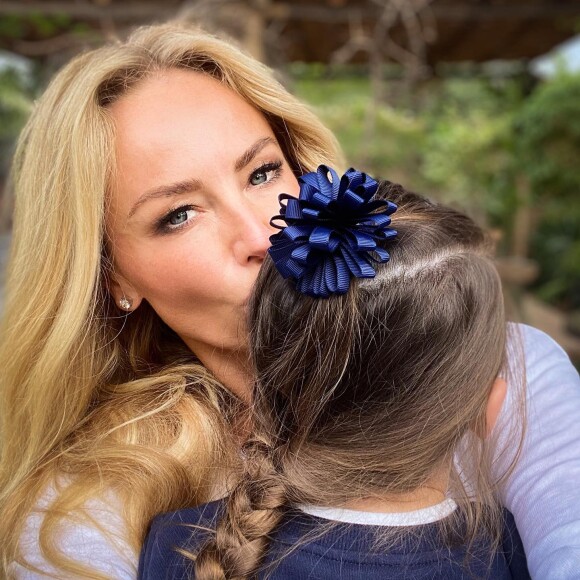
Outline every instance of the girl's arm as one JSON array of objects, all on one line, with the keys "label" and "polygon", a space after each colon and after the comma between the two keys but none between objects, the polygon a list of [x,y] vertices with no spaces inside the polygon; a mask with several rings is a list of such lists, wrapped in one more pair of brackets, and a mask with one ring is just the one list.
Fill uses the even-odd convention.
[{"label": "girl's arm", "polygon": [[[517,325],[523,340],[526,372],[526,385],[527,423],[522,451],[514,470],[508,478],[502,491],[501,501],[513,514],[524,545],[532,578],[558,580],[580,578],[580,377],[564,351],[546,334],[529,326]],[[518,409],[516,392],[509,392],[494,433],[499,438],[495,465],[496,475],[500,475],[509,460],[500,450],[514,446],[514,440],[510,438],[512,422],[520,417]],[[516,346],[511,352],[518,352]]]}]

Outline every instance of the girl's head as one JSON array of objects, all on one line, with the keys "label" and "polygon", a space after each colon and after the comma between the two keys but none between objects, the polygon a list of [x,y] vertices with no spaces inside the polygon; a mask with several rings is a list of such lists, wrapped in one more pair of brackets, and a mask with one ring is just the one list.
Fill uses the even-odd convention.
[{"label": "girl's head", "polygon": [[277,450],[276,461],[291,482],[295,502],[340,505],[359,498],[404,494],[428,483],[433,473],[449,463],[460,439],[469,431],[486,435],[488,399],[504,360],[506,327],[501,287],[485,234],[466,216],[384,182],[380,193],[400,206],[392,219],[398,236],[386,245],[391,257],[389,263],[377,265],[374,279],[353,278],[348,293],[324,299],[310,298],[293,290],[291,282],[283,279],[270,261],[264,263],[251,306],[251,349],[257,377],[255,404],[259,427]]},{"label": "girl's head", "polygon": [[[166,25],[140,29],[124,43],[116,43],[78,56],[57,74],[39,101],[20,139],[14,163],[15,214],[0,349],[3,460],[1,509],[10,504],[12,522],[21,522],[35,495],[22,485],[41,464],[43,474],[51,473],[52,458],[72,460],[65,470],[80,468],[85,476],[75,479],[79,486],[119,474],[118,456],[144,459],[135,479],[156,489],[184,486],[183,473],[169,470],[137,478],[155,465],[161,470],[163,461],[149,457],[154,447],[205,464],[200,454],[209,438],[182,431],[198,429],[199,408],[174,408],[167,402],[185,401],[183,373],[176,365],[192,363],[192,349],[200,358],[207,350],[234,349],[245,345],[243,304],[247,299],[265,252],[269,220],[279,192],[296,189],[296,176],[338,155],[336,141],[309,110],[277,83],[269,70],[227,42],[200,31]],[[149,509],[135,508],[136,529],[142,532]],[[124,444],[142,443],[142,455],[118,451]],[[170,416],[157,422],[156,410],[171,407]],[[105,439],[111,443],[111,456],[95,458],[106,447]],[[135,506],[145,496],[135,493],[128,505]],[[6,536],[15,537],[12,523],[6,523]],[[73,446],[78,455],[76,464],[68,452]],[[87,466],[94,464],[99,475],[97,479]],[[147,428],[137,418],[148,417]],[[81,436],[93,428],[89,440]],[[121,424],[129,433],[115,431]]]},{"label": "girl's head", "polygon": [[[468,507],[467,495],[452,462],[461,440],[471,461],[481,471],[475,475],[480,500],[491,502],[484,441],[505,396],[505,381],[496,380],[505,360],[506,328],[501,287],[486,236],[467,216],[408,192],[388,182],[381,183],[379,194],[399,205],[391,223],[399,235],[385,245],[391,261],[378,265],[373,279],[352,279],[347,294],[312,299],[294,290],[294,282],[283,279],[270,259],[263,265],[250,306],[251,350],[256,373],[254,410],[255,436],[248,445],[247,474],[231,497],[227,514],[217,538],[221,563],[233,576],[253,570],[260,561],[268,534],[287,504],[312,504],[328,506],[355,506],[360,500],[377,499],[404,502],[420,490],[438,486],[441,500],[447,492]],[[203,551],[198,570],[209,569],[211,550]],[[474,523],[483,513],[469,508]],[[239,548],[220,551],[228,541]],[[236,544],[235,537],[248,539]]]}]

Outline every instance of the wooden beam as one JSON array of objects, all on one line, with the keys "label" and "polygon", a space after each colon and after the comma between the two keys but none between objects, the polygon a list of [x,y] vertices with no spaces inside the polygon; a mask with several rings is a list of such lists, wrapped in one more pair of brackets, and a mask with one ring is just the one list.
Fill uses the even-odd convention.
[{"label": "wooden beam", "polygon": [[580,16],[580,3],[561,4],[553,2],[545,4],[513,5],[478,5],[474,6],[464,5],[446,5],[442,6],[435,3],[430,6],[435,17],[444,20],[517,20],[524,19],[557,18],[568,16]]},{"label": "wooden beam", "polygon": [[72,18],[93,20],[105,17],[121,20],[145,20],[161,18],[166,18],[177,11],[180,7],[180,3],[173,5],[168,5],[161,2],[154,3],[144,2],[137,4],[111,4],[107,6],[100,6],[87,2],[80,2],[52,1],[23,2],[15,1],[0,1],[0,15],[30,16],[34,14],[53,15],[61,15],[66,14]]},{"label": "wooden beam", "polygon": [[[454,6],[448,4],[442,5],[435,2],[429,5],[429,9],[436,18],[442,20],[515,20],[533,18],[556,18],[564,16],[580,16],[580,1],[573,4],[546,4],[542,5],[530,4],[525,4],[513,6],[498,5],[472,6],[459,4]],[[348,22],[353,18],[361,16],[366,20],[371,20],[380,12],[371,5],[367,4],[342,8],[316,5],[296,4],[278,2],[271,5],[268,15],[271,18],[280,18],[298,20],[307,20],[332,23]]]},{"label": "wooden beam", "polygon": [[[0,15],[18,15],[25,16],[33,14],[58,15],[66,14],[73,18],[86,19],[99,19],[105,17],[121,20],[144,20],[165,19],[175,14],[181,7],[182,2],[170,3],[144,1],[137,3],[112,3],[106,6],[101,6],[88,2],[68,2],[64,0],[23,2],[15,0],[1,0],[0,5]],[[442,5],[435,2],[430,5],[430,10],[436,19],[453,21],[478,20],[510,20],[569,17],[580,16],[580,3],[560,4],[484,5]],[[343,23],[359,17],[369,21],[380,12],[372,4],[362,3],[357,6],[334,6],[311,4],[294,4],[286,2],[274,2],[264,9],[263,16],[267,19],[280,19],[305,20],[329,23]]]},{"label": "wooden beam", "polygon": [[[440,5],[436,1],[428,7],[436,19],[453,21],[476,20],[508,20],[535,19],[551,17],[555,18],[567,16],[580,16],[580,3],[569,4],[517,5],[478,5],[474,6],[464,5]],[[374,6],[367,4],[358,6],[342,7],[319,5],[294,4],[278,2],[272,4],[268,12],[268,17],[290,19],[317,21],[329,23],[338,23],[347,22],[362,16],[363,20],[370,20],[376,17],[379,12]]]}]

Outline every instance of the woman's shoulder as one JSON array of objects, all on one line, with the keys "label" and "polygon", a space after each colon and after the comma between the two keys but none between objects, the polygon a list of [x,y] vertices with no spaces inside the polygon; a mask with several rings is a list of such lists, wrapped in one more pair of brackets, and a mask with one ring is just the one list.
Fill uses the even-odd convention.
[{"label": "woman's shoulder", "polygon": [[[538,405],[545,412],[547,407],[554,405],[559,406],[565,405],[568,398],[577,399],[580,394],[578,390],[579,381],[578,372],[561,346],[546,333],[536,328],[520,323],[509,323],[507,354],[510,362],[510,369],[515,372],[514,377],[521,377],[521,382],[525,387],[525,395],[528,405],[528,413],[532,410],[529,404]],[[516,393],[508,394],[508,400],[518,396],[516,388]],[[511,406],[509,401],[504,407],[508,408]]]},{"label": "woman's shoulder", "polygon": [[[67,514],[58,521],[54,537],[54,544],[62,557],[83,564],[112,578],[127,580],[135,578],[137,565],[137,554],[128,541],[128,529],[122,514],[122,506],[120,498],[113,491],[107,491],[96,497],[88,499],[79,510]],[[19,579],[30,579],[50,576],[63,578],[56,565],[47,558],[41,538],[41,529],[49,509],[59,495],[59,488],[53,484],[46,488],[26,520],[20,539],[20,553],[23,560],[38,571],[34,572],[19,563],[13,566],[14,576]]]},{"label": "woman's shoulder", "polygon": [[512,322],[508,325],[511,331],[510,334],[510,346],[514,347],[514,342],[519,341],[523,347],[526,355],[531,358],[531,360],[548,355],[560,358],[568,359],[568,356],[561,346],[551,337],[546,333],[539,329],[523,323],[516,323]]}]

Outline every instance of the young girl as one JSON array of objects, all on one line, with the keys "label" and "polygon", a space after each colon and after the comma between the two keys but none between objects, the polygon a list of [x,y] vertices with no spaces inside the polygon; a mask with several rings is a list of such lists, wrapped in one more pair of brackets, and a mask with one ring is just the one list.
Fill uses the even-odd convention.
[{"label": "young girl", "polygon": [[[245,578],[261,572],[273,578],[507,578],[528,578],[525,557],[511,517],[503,515],[495,502],[488,444],[506,393],[506,377],[510,376],[510,389],[517,389],[517,374],[506,368],[506,327],[501,286],[485,234],[466,216],[384,182],[376,199],[377,182],[351,169],[342,179],[324,167],[301,178],[300,200],[289,199],[280,217],[288,225],[272,238],[271,259],[264,263],[250,304],[251,352],[256,373],[252,434],[244,448],[245,472],[227,500],[156,518],[141,556],[142,578]],[[396,208],[389,200],[398,205],[391,230],[389,216]],[[472,490],[463,484],[468,469]]]}]

